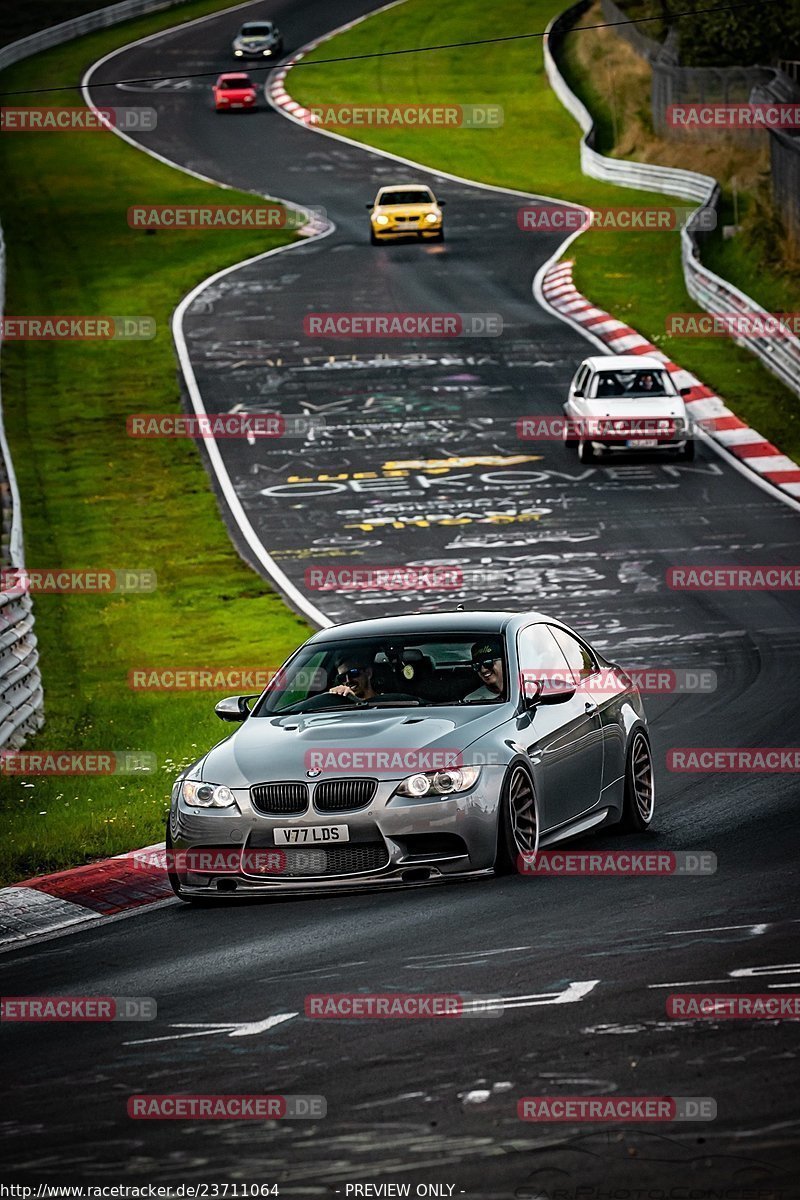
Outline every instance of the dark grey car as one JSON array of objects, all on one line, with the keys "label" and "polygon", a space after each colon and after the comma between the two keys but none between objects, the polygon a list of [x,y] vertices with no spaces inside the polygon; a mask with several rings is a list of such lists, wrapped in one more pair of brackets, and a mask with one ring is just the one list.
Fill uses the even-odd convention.
[{"label": "dark grey car", "polygon": [[362,621],[322,630],[295,652],[260,697],[230,697],[216,705],[218,716],[242,725],[186,770],[174,784],[167,830],[168,865],[173,889],[185,899],[414,883],[527,869],[538,849],[595,828],[619,823],[640,832],[652,821],[654,797],[652,759],[643,704],[632,679],[561,622],[538,613],[456,612]]}]

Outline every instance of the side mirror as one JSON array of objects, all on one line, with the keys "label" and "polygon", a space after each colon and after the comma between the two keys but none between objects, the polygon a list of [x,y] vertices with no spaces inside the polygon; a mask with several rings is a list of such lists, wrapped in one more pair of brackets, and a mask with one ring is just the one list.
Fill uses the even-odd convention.
[{"label": "side mirror", "polygon": [[246,720],[250,713],[247,701],[256,697],[240,695],[223,698],[215,706],[215,713],[221,720],[232,722],[240,722]]},{"label": "side mirror", "polygon": [[550,705],[563,703],[572,699],[576,693],[576,687],[565,679],[548,681],[546,688],[541,679],[523,679],[522,686],[523,701],[526,709],[531,710],[541,705]]},{"label": "side mirror", "polygon": [[374,206],[374,203],[369,203],[365,205],[365,206],[367,210],[372,210]]},{"label": "side mirror", "polygon": [[693,389],[690,387],[684,387],[680,389],[680,395],[683,396],[689,395]]},{"label": "side mirror", "polygon": [[573,391],[573,398],[584,398],[584,391],[577,389]]},{"label": "side mirror", "polygon": [[442,208],[443,207],[447,205],[447,201],[443,200],[437,200],[436,202],[438,207]]}]

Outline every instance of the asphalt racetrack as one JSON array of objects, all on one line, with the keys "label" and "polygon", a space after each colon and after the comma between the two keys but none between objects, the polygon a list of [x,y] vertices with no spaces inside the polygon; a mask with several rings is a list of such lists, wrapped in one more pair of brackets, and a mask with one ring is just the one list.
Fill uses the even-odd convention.
[{"label": "asphalt racetrack", "polygon": [[[197,296],[183,322],[193,370],[208,413],[246,410],[325,418],[314,438],[219,442],[227,474],[262,545],[309,605],[333,620],[455,605],[543,609],[574,625],[606,654],[625,665],[716,672],[715,691],[657,694],[646,699],[658,778],[654,830],[638,840],[609,834],[577,842],[575,849],[641,848],[714,853],[716,874],[683,878],[509,878],[389,892],[191,909],[178,903],[0,957],[2,994],[147,995],[158,998],[157,1022],[1,1027],[6,1075],[16,1080],[16,1103],[3,1124],[6,1164],[16,1182],[275,1182],[286,1197],[345,1196],[347,1184],[443,1184],[442,1193],[495,1200],[636,1194],[671,1197],[797,1196],[797,1023],[667,1018],[668,992],[800,992],[797,786],[792,774],[678,774],[665,769],[671,747],[785,747],[797,741],[798,603],[793,592],[670,591],[664,573],[673,564],[797,562],[799,516],[701,444],[695,463],[640,457],[582,466],[559,442],[524,442],[515,435],[519,416],[559,414],[576,363],[593,349],[580,335],[536,305],[532,277],[557,246],[552,237],[518,230],[516,196],[453,182],[301,128],[262,103],[257,114],[217,116],[198,71],[230,68],[229,40],[253,6],[159,36],[112,58],[92,78],[95,104],[145,103],[158,108],[159,127],[140,142],[168,158],[221,181],[326,211],[336,230],[230,273]],[[517,1118],[517,1099],[543,1093],[712,1097],[717,1119],[652,1125],[533,1124]],[[125,1109],[130,1094],[167,1092],[323,1094],[325,1120],[207,1122],[131,1121]],[[506,999],[503,1016],[483,1019],[321,1021],[303,1015],[307,993],[363,991],[491,994]],[[309,312],[499,313],[503,336],[448,339],[322,339],[303,332]],[[425,180],[447,201],[445,244],[370,246],[365,207],[380,185],[398,179]],[[464,589],[442,594],[313,591],[305,586],[309,567],[435,562],[461,569]],[[367,4],[306,2],[272,6],[290,51],[368,9]],[[101,82],[152,74],[175,84],[124,92]]]}]

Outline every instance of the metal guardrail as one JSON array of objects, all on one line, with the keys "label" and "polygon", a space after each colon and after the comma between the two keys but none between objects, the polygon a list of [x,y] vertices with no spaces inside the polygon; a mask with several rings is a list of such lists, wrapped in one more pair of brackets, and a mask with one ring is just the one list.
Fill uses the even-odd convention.
[{"label": "metal guardrail", "polygon": [[[29,594],[16,595],[0,591],[0,748],[18,748],[44,724],[44,699],[34,622],[33,604]],[[88,13],[0,47],[0,71],[26,58],[81,36],[142,15],[177,6],[186,0],[122,0],[122,2]],[[0,398],[0,512],[2,516],[2,543],[0,547],[0,567],[24,568],[24,554],[20,499],[2,419],[2,404]],[[5,244],[0,226],[0,316],[4,310],[5,294]]]},{"label": "metal guardrail", "polygon": [[93,32],[133,18],[176,6],[187,0],[121,0],[121,2],[79,16],[0,47],[0,70],[35,54],[62,44],[87,33]]},{"label": "metal guardrail", "polygon": [[[0,748],[19,748],[44,722],[43,693],[34,623],[32,602],[29,594],[18,596],[0,591]],[[0,564],[4,567],[23,568],[24,557],[20,502],[16,479],[4,428],[0,402],[0,493],[2,500],[3,538]],[[0,228],[0,317],[4,311],[5,291],[5,245]]]},{"label": "metal guardrail", "polygon": [[[549,23],[543,41],[545,71],[555,94],[581,127],[580,159],[582,172],[589,177],[622,186],[669,194],[697,202],[698,206],[681,230],[681,251],[684,280],[689,295],[706,311],[713,314],[735,313],[755,317],[767,317],[767,312],[751,298],[703,265],[699,255],[697,231],[704,226],[703,210],[716,209],[719,199],[719,186],[711,176],[685,170],[610,158],[600,154],[593,148],[594,121],[581,100],[571,91],[559,70],[550,43],[559,44],[560,36],[589,6],[587,0],[581,0]],[[744,334],[731,335],[736,343],[754,353],[771,372],[800,397],[800,340],[793,336],[767,338]]]}]

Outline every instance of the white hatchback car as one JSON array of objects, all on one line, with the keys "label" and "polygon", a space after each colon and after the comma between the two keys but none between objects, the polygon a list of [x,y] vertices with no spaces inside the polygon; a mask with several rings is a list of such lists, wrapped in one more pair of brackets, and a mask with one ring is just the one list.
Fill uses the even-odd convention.
[{"label": "white hatchback car", "polygon": [[695,445],[683,398],[689,389],[677,389],[661,360],[643,355],[600,355],[587,358],[581,363],[571,383],[564,411],[567,421],[564,438],[567,446],[577,446],[580,460],[586,462],[593,460],[597,450],[677,450],[685,460],[693,460]]}]

